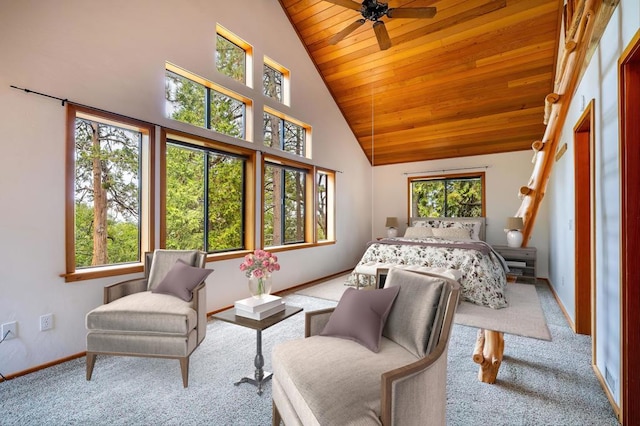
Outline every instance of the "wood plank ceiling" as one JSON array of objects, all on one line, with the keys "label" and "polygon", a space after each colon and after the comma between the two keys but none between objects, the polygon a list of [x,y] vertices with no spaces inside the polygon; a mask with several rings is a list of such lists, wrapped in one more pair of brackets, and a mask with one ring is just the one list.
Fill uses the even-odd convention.
[{"label": "wood plank ceiling", "polygon": [[552,92],[563,0],[389,0],[389,8],[436,6],[437,14],[431,19],[383,18],[393,45],[387,50],[380,50],[370,20],[334,46],[327,42],[335,34],[362,16],[357,11],[322,0],[279,0],[372,165],[381,165],[532,149],[531,144],[544,136],[544,97]]}]

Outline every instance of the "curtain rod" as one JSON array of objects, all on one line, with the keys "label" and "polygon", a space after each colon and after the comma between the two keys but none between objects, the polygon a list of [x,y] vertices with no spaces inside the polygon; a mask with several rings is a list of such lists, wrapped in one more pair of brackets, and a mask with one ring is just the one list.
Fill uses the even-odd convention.
[{"label": "curtain rod", "polygon": [[[10,87],[19,90],[23,91],[26,93],[32,93],[41,96],[61,101],[61,105],[64,107],[66,103],[71,103],[75,105],[106,113],[113,114],[129,119],[144,123],[149,125],[156,126],[170,130],[176,130],[159,124],[150,122],[132,117],[123,115],[118,113],[115,113],[87,105],[76,103],[65,98],[64,99],[59,97],[50,95],[25,88],[18,87],[14,85],[10,85]],[[313,164],[309,164],[322,169],[331,170],[337,173],[344,173],[339,170],[333,170],[332,168],[320,166]],[[257,149],[255,150],[263,155],[264,155],[265,151]],[[298,159],[294,159],[298,161]]]},{"label": "curtain rod", "polygon": [[440,172],[457,171],[464,170],[483,169],[487,169],[491,167],[487,165],[487,166],[464,167],[459,168],[437,169],[426,171],[410,172],[406,172],[402,173],[406,176],[407,175],[417,174],[430,173]]}]

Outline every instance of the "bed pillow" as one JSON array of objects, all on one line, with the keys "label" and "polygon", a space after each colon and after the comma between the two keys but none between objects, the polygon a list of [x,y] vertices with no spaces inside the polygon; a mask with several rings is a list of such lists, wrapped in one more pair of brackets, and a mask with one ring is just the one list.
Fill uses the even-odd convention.
[{"label": "bed pillow", "polygon": [[434,237],[443,238],[454,240],[469,240],[471,239],[470,235],[470,231],[466,228],[451,227],[453,228],[436,228],[432,229]]},{"label": "bed pillow", "polygon": [[353,288],[347,288],[343,294],[339,302],[320,335],[329,336],[352,340],[377,353],[383,329],[392,306],[400,289],[396,288],[369,290],[357,290]]},{"label": "bed pillow", "polygon": [[440,226],[440,222],[442,222],[438,219],[419,219],[415,220],[412,220],[411,226],[414,227],[427,227],[436,228]]},{"label": "bed pillow", "polygon": [[429,347],[430,341],[437,342],[437,338],[431,339],[432,330],[436,321],[441,298],[445,284],[444,279],[394,268],[390,268],[385,284],[385,289],[392,288],[400,288],[399,292],[383,331],[383,336],[402,346],[417,357],[422,357],[429,353],[433,348]]},{"label": "bed pillow", "polygon": [[417,238],[434,237],[433,232],[431,226],[415,226],[409,227],[405,230],[404,238]]},{"label": "bed pillow", "polygon": [[211,274],[214,270],[191,266],[181,259],[178,259],[168,272],[164,278],[152,291],[152,293],[157,293],[173,295],[187,302],[191,301],[193,297],[193,289],[197,286]]},{"label": "bed pillow", "polygon": [[440,222],[440,228],[463,228],[468,229],[470,234],[470,238],[474,240],[480,240],[480,233],[482,225],[482,220],[471,220],[449,221],[444,220]]}]

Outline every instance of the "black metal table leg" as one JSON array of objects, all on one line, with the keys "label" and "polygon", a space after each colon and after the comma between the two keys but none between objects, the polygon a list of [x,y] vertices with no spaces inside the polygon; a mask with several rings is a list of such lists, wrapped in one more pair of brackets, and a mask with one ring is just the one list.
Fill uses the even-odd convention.
[{"label": "black metal table leg", "polygon": [[264,358],[262,352],[262,332],[259,328],[257,331],[257,336],[256,355],[254,361],[254,365],[256,368],[253,378],[249,377],[244,377],[234,384],[237,386],[243,383],[250,383],[258,387],[257,393],[261,396],[263,392],[262,387],[263,383],[264,383],[271,379],[272,373],[263,371],[264,362]]}]

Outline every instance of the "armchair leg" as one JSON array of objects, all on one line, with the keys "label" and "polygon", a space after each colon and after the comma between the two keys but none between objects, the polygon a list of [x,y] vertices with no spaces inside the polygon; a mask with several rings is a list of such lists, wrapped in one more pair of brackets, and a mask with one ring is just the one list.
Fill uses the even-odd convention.
[{"label": "armchair leg", "polygon": [[94,368],[96,358],[96,354],[95,353],[87,352],[86,357],[86,379],[87,381],[91,380],[93,368]]},{"label": "armchair leg", "polygon": [[280,426],[282,419],[280,414],[275,403],[275,402],[272,401],[272,426]]},{"label": "armchair leg", "polygon": [[183,382],[183,387],[186,388],[188,387],[189,364],[189,357],[183,357],[185,358],[180,358],[180,363]]}]

